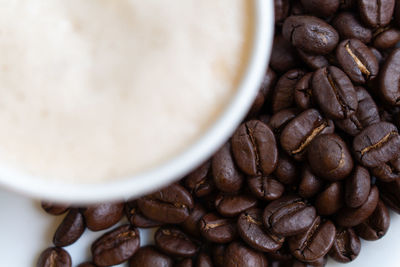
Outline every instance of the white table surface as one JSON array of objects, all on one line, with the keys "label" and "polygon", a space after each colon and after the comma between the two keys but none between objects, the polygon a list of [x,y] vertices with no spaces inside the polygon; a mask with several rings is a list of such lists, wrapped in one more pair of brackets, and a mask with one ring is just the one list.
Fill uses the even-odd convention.
[{"label": "white table surface", "polygon": [[[63,216],[54,217],[47,215],[41,210],[39,202],[0,189],[0,267],[26,267],[35,266],[37,258],[42,250],[51,245],[52,236]],[[361,252],[356,260],[345,265],[330,261],[327,267],[337,267],[341,266],[350,267],[400,267],[400,216],[391,212],[391,226],[387,234],[381,240],[372,242],[363,241]],[[93,232],[86,230],[83,236],[74,244],[66,248],[71,254],[74,266],[86,260],[90,259],[90,243],[94,241],[102,232]],[[151,243],[152,230],[146,230],[141,232],[141,241],[142,245]]]}]

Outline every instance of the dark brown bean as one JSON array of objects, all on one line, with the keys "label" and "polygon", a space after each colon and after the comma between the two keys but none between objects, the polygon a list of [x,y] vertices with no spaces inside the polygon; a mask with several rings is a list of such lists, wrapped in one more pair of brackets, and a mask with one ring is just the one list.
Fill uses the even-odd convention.
[{"label": "dark brown bean", "polygon": [[315,70],[329,65],[329,61],[328,60],[325,56],[321,55],[316,55],[307,53],[299,49],[297,49],[297,53],[299,58],[303,61],[303,63],[307,65],[310,69]]},{"label": "dark brown bean", "polygon": [[340,262],[345,263],[353,261],[359,254],[361,247],[361,243],[358,237],[352,228],[345,228],[337,231],[335,240],[329,254],[334,260]]},{"label": "dark brown bean", "polygon": [[71,267],[72,263],[71,258],[67,251],[61,248],[57,247],[50,247],[43,251],[40,255],[37,262],[36,267]]},{"label": "dark brown bean", "polygon": [[284,184],[288,185],[297,183],[299,178],[298,173],[296,162],[290,157],[287,154],[283,153],[279,153],[279,156],[276,168],[274,172],[274,176],[278,179],[277,180]]},{"label": "dark brown bean", "polygon": [[128,220],[131,224],[132,226],[142,228],[149,228],[158,227],[162,225],[163,223],[149,219],[143,215],[137,206],[137,202],[138,201],[135,200],[125,203],[125,213]]},{"label": "dark brown bean", "polygon": [[200,237],[201,235],[199,228],[199,222],[203,216],[207,213],[204,207],[199,203],[195,203],[195,205],[189,216],[181,225],[182,229],[187,233],[195,237]]},{"label": "dark brown bean", "polygon": [[253,207],[257,205],[257,199],[252,196],[246,195],[227,195],[221,194],[216,197],[215,202],[215,206],[217,210],[222,216],[227,217],[235,217],[237,216],[244,211]]},{"label": "dark brown bean", "polygon": [[258,199],[270,201],[277,199],[281,197],[284,191],[284,187],[283,184],[282,184],[272,177],[268,176],[258,176],[254,177],[248,178],[248,186],[252,194],[258,198]]},{"label": "dark brown bean", "polygon": [[347,206],[352,208],[356,208],[361,206],[367,199],[370,191],[371,185],[371,179],[368,170],[360,166],[356,166],[352,175],[346,179],[345,188],[345,201]]},{"label": "dark brown bean", "polygon": [[338,32],[342,40],[347,39],[357,39],[364,43],[369,43],[372,38],[372,32],[369,28],[364,26],[358,19],[354,13],[348,12],[340,12],[332,21],[332,25]]},{"label": "dark brown bean", "polygon": [[266,257],[263,253],[257,252],[238,242],[233,242],[227,247],[224,258],[224,266],[227,267],[268,267],[268,262]]},{"label": "dark brown bean", "polygon": [[384,182],[391,182],[400,179],[400,157],[392,160],[377,167],[371,169],[372,175]]},{"label": "dark brown bean", "polygon": [[198,255],[196,263],[196,267],[213,267],[213,264],[211,258],[207,253],[203,252],[202,252]]},{"label": "dark brown bean", "polygon": [[295,118],[298,113],[298,109],[291,108],[289,109],[282,110],[272,115],[268,123],[268,125],[276,136],[276,137],[280,137],[279,136],[284,127],[294,118]]},{"label": "dark brown bean", "polygon": [[301,176],[301,180],[298,187],[298,192],[301,197],[306,198],[310,198],[314,196],[319,193],[322,189],[324,184],[324,181],[313,174],[311,170],[307,164],[303,168]]},{"label": "dark brown bean", "polygon": [[104,203],[100,204],[97,204],[89,206],[83,211],[83,215],[85,219],[86,224],[88,228],[93,231],[98,231],[103,230],[109,228],[119,222],[123,215],[124,211],[124,203]]},{"label": "dark brown bean", "polygon": [[399,86],[400,80],[400,74],[398,71],[400,68],[400,47],[392,51],[383,65],[380,72],[379,83],[379,88],[381,96],[385,101],[391,105],[400,106],[400,90]]},{"label": "dark brown bean", "polygon": [[377,185],[381,194],[380,196],[384,203],[393,210],[397,213],[400,214],[400,179],[396,179],[395,181],[387,183],[385,182],[377,181]]},{"label": "dark brown bean", "polygon": [[357,235],[366,240],[372,241],[377,240],[383,237],[386,233],[389,228],[390,224],[390,217],[389,212],[383,201],[379,200],[378,204],[375,210],[371,216],[367,220],[360,224],[355,227],[355,232],[356,230]]},{"label": "dark brown bean", "polygon": [[338,0],[321,0],[317,1],[313,0],[301,0],[301,2],[305,10],[312,13],[314,15],[320,17],[329,17],[337,11],[339,7],[340,1]]},{"label": "dark brown bean", "polygon": [[166,227],[162,227],[157,230],[154,236],[155,243],[157,247],[163,252],[168,255],[176,257],[184,257],[186,258],[194,256],[198,252],[199,248],[187,235],[177,228],[170,226]]},{"label": "dark brown bean", "polygon": [[303,110],[309,109],[313,106],[312,95],[312,77],[313,73],[311,72],[303,76],[303,78],[296,84],[295,88],[294,99],[297,106],[298,107]]},{"label": "dark brown bean", "polygon": [[397,29],[392,27],[384,27],[386,28],[381,28],[375,31],[374,34],[374,39],[372,45],[376,48],[381,50],[385,50],[390,49],[396,47],[396,46],[400,40],[400,30]]},{"label": "dark brown bean", "polygon": [[289,0],[274,0],[274,7],[275,23],[283,22],[285,18],[289,15],[290,5],[290,4]]},{"label": "dark brown bean", "polygon": [[272,50],[270,60],[270,64],[271,68],[277,72],[283,73],[298,66],[299,65],[295,49],[291,46],[290,42],[285,39],[282,35],[276,35],[274,38]]},{"label": "dark brown bean", "polygon": [[363,22],[368,26],[372,28],[380,26],[386,26],[390,21],[392,17],[394,9],[395,0],[358,0],[358,6],[360,15]]},{"label": "dark brown bean", "polygon": [[214,187],[211,171],[211,161],[207,161],[193,171],[186,177],[184,181],[186,188],[194,195],[198,197],[202,197],[206,195],[211,193],[213,191]]},{"label": "dark brown bean", "polygon": [[69,205],[65,204],[58,204],[50,202],[42,201],[41,204],[42,209],[47,213],[53,215],[60,215],[68,211],[69,207]]},{"label": "dark brown bean", "polygon": [[67,215],[57,229],[54,235],[53,239],[53,243],[55,246],[62,247],[70,245],[77,241],[83,233],[85,229],[85,224],[84,219],[82,215],[78,209],[71,209]]},{"label": "dark brown bean", "polygon": [[337,212],[343,205],[343,187],[341,182],[334,182],[329,185],[316,197],[315,204],[314,204],[318,214],[321,215],[331,215]]},{"label": "dark brown bean", "polygon": [[203,216],[199,223],[200,231],[204,238],[211,242],[220,243],[228,243],[234,240],[237,232],[236,227],[234,221],[228,219],[222,218],[212,213],[210,213]]},{"label": "dark brown bean", "polygon": [[158,267],[170,267],[174,266],[173,264],[173,260],[169,257],[163,254],[156,250],[156,248],[152,246],[145,246],[147,247],[142,247],[138,249],[138,250],[130,260],[130,267],[153,267],[157,266]]}]

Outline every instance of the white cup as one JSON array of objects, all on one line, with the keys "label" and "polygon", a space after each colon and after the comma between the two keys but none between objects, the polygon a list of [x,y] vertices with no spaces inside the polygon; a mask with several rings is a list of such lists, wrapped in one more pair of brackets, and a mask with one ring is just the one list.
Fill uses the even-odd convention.
[{"label": "white cup", "polygon": [[232,134],[246,114],[252,103],[258,91],[259,86],[265,73],[273,41],[274,21],[274,8],[272,0],[254,0],[254,31],[252,49],[247,68],[237,91],[226,109],[212,127],[196,142],[185,151],[167,162],[148,171],[126,178],[92,184],[72,184],[61,181],[51,181],[9,169],[5,166],[0,166],[0,186],[32,197],[58,202],[77,203],[88,203],[117,200],[137,197],[158,189],[179,179],[192,169],[199,165],[214,153]]}]

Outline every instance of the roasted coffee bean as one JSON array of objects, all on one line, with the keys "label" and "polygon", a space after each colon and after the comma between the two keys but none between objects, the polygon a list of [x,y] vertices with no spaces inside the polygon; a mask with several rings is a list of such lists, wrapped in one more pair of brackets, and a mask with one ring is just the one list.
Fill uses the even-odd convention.
[{"label": "roasted coffee bean", "polygon": [[184,182],[186,187],[191,193],[197,197],[202,197],[206,195],[211,193],[213,191],[214,187],[211,171],[211,161],[207,161],[204,163],[192,172],[185,178]]},{"label": "roasted coffee bean", "polygon": [[239,191],[242,186],[244,180],[244,176],[237,168],[232,155],[231,146],[230,142],[227,142],[212,158],[212,172],[214,180],[215,185],[220,191],[224,192],[231,193]]},{"label": "roasted coffee bean", "polygon": [[195,237],[199,237],[201,236],[199,228],[199,222],[203,216],[207,213],[204,207],[199,203],[195,203],[195,205],[189,216],[181,225],[182,229],[187,233]]},{"label": "roasted coffee bean", "polygon": [[321,17],[327,17],[331,16],[338,10],[340,2],[340,0],[321,0],[317,1],[313,0],[301,0],[301,2],[305,10],[316,16]]},{"label": "roasted coffee bean", "polygon": [[279,156],[277,166],[274,172],[274,175],[281,183],[289,185],[297,183],[298,179],[299,180],[297,167],[295,161],[290,157],[284,153],[279,153]]},{"label": "roasted coffee bean", "polygon": [[312,77],[313,73],[311,72],[303,76],[303,78],[296,84],[295,88],[294,99],[297,106],[298,107],[303,110],[309,109],[313,106],[312,93]]},{"label": "roasted coffee bean", "polygon": [[397,213],[400,214],[400,179],[396,179],[395,181],[389,183],[377,181],[377,184],[381,193],[380,196],[384,203],[393,210]]},{"label": "roasted coffee bean", "polygon": [[274,71],[270,68],[268,68],[265,75],[264,75],[262,83],[261,83],[259,91],[253,104],[249,112],[248,113],[247,118],[253,118],[258,115],[263,106],[269,97],[274,87],[276,82],[277,76]]},{"label": "roasted coffee bean", "polygon": [[374,54],[380,66],[382,64],[384,60],[384,56],[383,55],[379,50],[373,47],[370,47],[371,52]]},{"label": "roasted coffee bean", "polygon": [[383,164],[392,160],[399,155],[400,151],[400,137],[397,128],[393,124],[386,122],[378,122],[380,123],[373,124],[369,126],[362,131],[354,138],[353,143],[353,149],[355,157],[359,162],[365,166],[370,168],[377,167]]},{"label": "roasted coffee bean", "polygon": [[207,254],[203,252],[201,252],[198,256],[196,262],[196,267],[213,267],[213,264],[210,256]]},{"label": "roasted coffee bean", "polygon": [[299,49],[297,49],[297,54],[302,61],[310,68],[313,70],[315,70],[329,65],[329,61],[328,60],[325,56],[321,55],[316,55],[307,53]]},{"label": "roasted coffee bean", "polygon": [[76,267],[95,267],[97,266],[93,263],[89,262],[85,262],[80,264]]},{"label": "roasted coffee bean", "polygon": [[222,244],[214,244],[211,249],[212,257],[214,266],[217,267],[224,267],[224,253],[225,255],[226,246]]},{"label": "roasted coffee bean", "polygon": [[272,50],[270,58],[270,64],[271,68],[277,72],[283,73],[297,67],[299,63],[295,49],[291,46],[290,42],[285,39],[282,35],[276,35],[274,38]]},{"label": "roasted coffee bean", "polygon": [[278,158],[278,150],[274,134],[268,126],[259,120],[252,120],[245,123],[241,124],[232,137],[232,148],[234,157],[240,169],[248,175],[256,176],[262,174],[267,175],[271,173],[275,170]]},{"label": "roasted coffee bean", "polygon": [[379,200],[376,208],[372,215],[366,220],[360,224],[355,227],[355,231],[357,235],[366,240],[373,241],[379,239],[385,235],[390,225],[390,217],[389,212],[383,201]]},{"label": "roasted coffee bean", "polygon": [[343,191],[343,187],[341,182],[334,182],[329,185],[316,197],[315,204],[314,204],[318,214],[321,215],[331,215],[337,212],[343,205],[343,195],[344,195]]},{"label": "roasted coffee bean", "polygon": [[272,113],[276,113],[282,110],[292,107],[294,103],[294,99],[295,87],[298,82],[305,74],[303,70],[299,69],[292,69],[281,76],[277,82],[272,94],[272,98],[271,102],[272,108]]},{"label": "roasted coffee bean", "polygon": [[71,267],[72,263],[71,258],[67,251],[61,248],[57,247],[50,247],[43,251],[40,255],[37,262],[37,267]]},{"label": "roasted coffee bean", "polygon": [[337,230],[336,237],[332,247],[329,252],[329,256],[330,256],[336,261],[344,263],[350,262],[354,260],[359,254],[361,248],[361,244],[360,240],[352,228],[346,228]]},{"label": "roasted coffee bean", "polygon": [[278,236],[286,237],[296,235],[301,233],[308,229],[312,223],[316,216],[316,212],[315,208],[306,203],[303,199],[297,196],[289,196],[284,196],[279,199],[272,202],[265,207],[263,214],[263,222],[268,231]]},{"label": "roasted coffee bean", "polygon": [[281,197],[285,189],[282,183],[281,183],[272,177],[268,176],[258,176],[254,177],[248,178],[248,186],[252,194],[258,198],[258,199],[270,201],[277,199]]},{"label": "roasted coffee bean", "polygon": [[322,189],[324,184],[324,181],[313,174],[308,165],[304,165],[301,176],[301,180],[298,187],[298,195],[304,198],[310,198],[314,196],[319,193]]},{"label": "roasted coffee bean", "polygon": [[83,211],[83,215],[85,219],[86,224],[88,228],[93,231],[98,231],[103,230],[109,228],[119,222],[123,215],[124,211],[124,203],[103,203],[101,204],[97,204],[89,206]]},{"label": "roasted coffee bean", "polygon": [[342,40],[347,39],[357,39],[364,43],[369,43],[372,38],[372,32],[369,28],[364,26],[359,20],[355,13],[347,12],[341,12],[333,19],[331,24],[338,32]]},{"label": "roasted coffee bean", "polygon": [[253,208],[242,213],[239,217],[237,223],[238,232],[242,239],[250,246],[257,250],[265,252],[273,252],[278,250],[282,245],[285,239],[274,235],[265,230],[262,221],[262,210],[257,208]]},{"label": "roasted coffee bean", "polygon": [[393,159],[388,162],[381,165],[377,167],[371,169],[373,176],[384,182],[390,182],[395,180],[400,179],[400,157]]},{"label": "roasted coffee bean", "polygon": [[279,23],[284,21],[284,20],[289,14],[290,7],[290,3],[289,0],[274,0],[274,7],[275,23]]},{"label": "roasted coffee bean", "polygon": [[385,26],[390,23],[394,10],[395,0],[358,0],[358,6],[360,15],[363,22],[368,26],[372,28],[378,27]]},{"label": "roasted coffee bean", "polygon": [[352,227],[357,225],[361,223],[369,217],[374,211],[377,205],[379,198],[379,192],[376,186],[373,186],[366,201],[365,200],[364,204],[357,208],[352,208],[346,207],[341,210],[337,214],[335,219],[337,224],[344,227]]},{"label": "roasted coffee bean", "polygon": [[149,219],[143,215],[137,206],[137,201],[136,200],[125,203],[125,213],[128,220],[131,224],[132,226],[142,228],[149,228],[158,227],[162,225],[163,223]]},{"label": "roasted coffee bean", "polygon": [[174,265],[174,267],[193,267],[194,265],[193,260],[190,258],[184,258]]},{"label": "roasted coffee bean", "polygon": [[54,235],[53,239],[53,243],[55,246],[62,247],[70,245],[77,241],[83,233],[85,229],[85,224],[84,219],[82,215],[78,209],[71,209],[67,215],[63,220],[57,229]]},{"label": "roasted coffee bean", "polygon": [[347,147],[346,143],[337,135],[333,134],[323,134],[315,137],[309,146],[307,154],[308,161],[311,169],[318,177],[331,181],[337,181],[346,178],[351,172],[353,168],[353,162],[351,154]]},{"label": "roasted coffee bean", "polygon": [[307,149],[312,140],[318,135],[322,133],[331,133],[335,130],[332,121],[324,119],[318,111],[314,109],[310,109],[301,113],[295,118],[290,121],[283,130],[280,137],[280,143],[282,147],[288,154],[292,156],[297,160],[303,160]]},{"label": "roasted coffee bean", "polygon": [[181,223],[185,221],[189,216],[190,212],[194,205],[193,200],[190,194],[186,189],[179,185],[175,184],[170,186],[152,194],[146,196],[138,199],[138,207],[143,214],[147,217],[153,220],[165,223]]},{"label": "roasted coffee bean", "polygon": [[139,248],[132,258],[130,260],[130,267],[156,267],[154,266],[161,267],[170,267],[174,266],[173,264],[173,260],[169,257],[167,255],[163,254],[156,250],[157,249],[153,246],[145,246],[147,247],[143,247]]},{"label": "roasted coffee bean", "polygon": [[322,55],[330,53],[336,46],[339,40],[339,36],[335,29],[324,21],[318,18],[310,16],[289,16],[284,22],[282,29],[282,34],[286,40],[290,41],[293,46],[302,50],[307,53]]},{"label": "roasted coffee bean", "polygon": [[58,204],[50,202],[42,201],[41,204],[42,209],[47,213],[53,215],[60,215],[68,211],[69,207],[69,205],[63,204]]},{"label": "roasted coffee bean", "polygon": [[238,242],[233,242],[227,247],[224,258],[224,266],[227,267],[268,267],[268,262],[266,256],[262,253],[249,248],[243,244]]},{"label": "roasted coffee bean", "polygon": [[354,136],[356,135],[365,128],[372,124],[376,123],[380,121],[379,112],[375,102],[368,92],[362,87],[355,87],[357,95],[358,108],[355,114],[344,120],[339,120],[335,121],[336,126],[337,126],[350,135]]},{"label": "roasted coffee bean", "polygon": [[358,107],[357,96],[355,89],[347,75],[337,67],[329,66],[318,70],[314,73],[312,81],[313,95],[317,103],[323,112],[329,117],[333,119],[346,119],[355,113]]},{"label": "roasted coffee bean", "polygon": [[336,230],[335,226],[332,222],[328,220],[324,221],[318,216],[313,221],[307,231],[302,234],[292,237],[288,241],[290,250],[295,257],[299,260],[303,262],[313,262],[324,256],[328,253],[332,246],[335,240]]},{"label": "roasted coffee bean", "polygon": [[391,27],[384,27],[386,28],[381,28],[375,31],[374,35],[374,39],[372,43],[373,46],[378,49],[383,50],[392,48],[396,47],[396,46],[400,40],[400,32],[398,29]]},{"label": "roasted coffee bean", "polygon": [[277,137],[278,137],[283,129],[292,119],[296,117],[296,115],[300,112],[296,109],[294,108],[288,108],[290,109],[285,109],[278,112],[271,116],[270,120],[268,123],[268,125]]},{"label": "roasted coffee bean", "polygon": [[248,195],[229,195],[221,194],[215,198],[215,206],[219,214],[220,214],[225,217],[235,217],[237,216],[244,211],[253,207],[257,205],[257,200],[255,197]]},{"label": "roasted coffee bean", "polygon": [[387,59],[383,65],[380,72],[379,83],[379,87],[380,93],[382,97],[385,101],[391,105],[400,106],[400,90],[398,86],[400,82],[400,72],[398,71],[400,67],[400,47],[392,51]]},{"label": "roasted coffee bean", "polygon": [[205,239],[211,242],[220,243],[228,243],[234,240],[237,234],[237,230],[236,227],[235,222],[229,219],[222,218],[212,213],[210,213],[203,216],[199,223],[200,232]]},{"label": "roasted coffee bean", "polygon": [[336,50],[336,57],[340,65],[344,71],[349,77],[353,82],[363,84],[370,80],[373,80],[377,76],[379,69],[379,65],[377,60],[375,56],[372,52],[364,43],[357,39],[346,39],[339,44]]},{"label": "roasted coffee bean", "polygon": [[345,202],[348,207],[355,208],[360,207],[367,199],[370,191],[371,185],[371,179],[368,170],[360,166],[356,166],[351,176],[346,179],[345,184]]},{"label": "roasted coffee bean", "polygon": [[168,255],[176,257],[185,257],[185,258],[194,256],[198,252],[199,248],[186,234],[177,228],[169,226],[167,227],[162,227],[157,230],[154,236],[155,244],[160,250]]},{"label": "roasted coffee bean", "polygon": [[137,251],[140,245],[140,238],[139,231],[135,228],[133,228],[129,225],[123,225],[106,233],[97,239],[92,245],[91,250],[93,257],[93,262],[98,266],[107,266],[116,265],[126,261]]}]

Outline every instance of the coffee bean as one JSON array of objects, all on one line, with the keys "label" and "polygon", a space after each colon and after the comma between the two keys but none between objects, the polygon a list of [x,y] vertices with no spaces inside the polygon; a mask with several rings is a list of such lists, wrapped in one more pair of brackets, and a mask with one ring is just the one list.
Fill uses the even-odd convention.
[{"label": "coffee bean", "polygon": [[334,242],[336,233],[336,229],[334,224],[330,220],[323,221],[320,217],[316,217],[310,226],[307,231],[302,234],[289,238],[289,246],[290,250],[295,257],[299,260],[305,262],[313,262],[320,258],[325,256],[331,248]]},{"label": "coffee bean", "polygon": [[396,212],[400,214],[400,179],[396,179],[395,181],[389,183],[377,181],[377,185],[381,194],[380,195],[381,198],[386,205]]},{"label": "coffee bean", "polygon": [[391,27],[386,27],[378,29],[374,33],[374,39],[372,43],[372,45],[376,48],[381,50],[390,49],[396,47],[396,46],[400,40],[400,32],[398,29]]},{"label": "coffee bean", "polygon": [[334,260],[340,262],[345,263],[353,261],[359,254],[361,247],[361,243],[358,237],[352,228],[345,228],[337,231],[335,240],[329,254]]},{"label": "coffee bean", "polygon": [[86,224],[88,228],[93,231],[98,231],[106,229],[114,225],[119,222],[123,215],[124,209],[124,203],[103,203],[101,204],[97,204],[89,206],[83,211],[83,215],[85,219]]},{"label": "coffee bean", "polygon": [[357,39],[364,43],[369,43],[372,38],[372,32],[369,28],[364,26],[359,20],[355,13],[347,12],[341,12],[333,19],[331,24],[338,32],[342,40],[347,39]]},{"label": "coffee bean", "polygon": [[263,217],[263,222],[268,231],[278,236],[286,237],[296,235],[305,231],[309,228],[316,216],[316,212],[315,208],[306,203],[304,200],[297,196],[292,196],[284,196],[279,199],[274,201],[267,205],[264,210]]},{"label": "coffee bean", "polygon": [[297,166],[294,160],[284,153],[279,153],[279,156],[276,168],[273,174],[277,179],[279,181],[284,184],[288,185],[297,183],[299,176],[298,178],[298,173]]},{"label": "coffee bean", "polygon": [[356,166],[354,170],[352,175],[346,179],[345,186],[345,201],[347,206],[352,208],[356,208],[361,206],[367,199],[370,191],[371,185],[371,179],[368,170],[360,166]]},{"label": "coffee bean", "polygon": [[295,88],[294,99],[297,106],[298,107],[303,110],[309,109],[313,106],[312,95],[312,77],[313,73],[311,72],[303,76],[303,78],[296,84]]},{"label": "coffee bean", "polygon": [[282,110],[289,108],[293,105],[294,101],[294,97],[295,87],[298,82],[305,74],[303,70],[299,69],[292,69],[281,76],[277,82],[272,94],[272,99],[271,103],[272,107],[272,113],[276,113]]},{"label": "coffee bean", "polygon": [[270,176],[255,176],[257,177],[252,177],[248,178],[248,186],[252,194],[259,199],[264,200],[271,201],[277,199],[281,197],[284,191],[284,185],[277,181],[277,180]]},{"label": "coffee bean", "polygon": [[242,213],[239,217],[237,222],[238,232],[241,237],[248,245],[257,250],[265,252],[273,252],[278,250],[282,245],[285,239],[274,235],[265,230],[262,221],[262,210],[257,208],[253,208]]},{"label": "coffee bean", "polygon": [[226,246],[222,244],[213,244],[211,250],[213,261],[214,266],[219,267],[224,267],[224,256],[226,248]]},{"label": "coffee bean", "polygon": [[37,262],[37,267],[71,267],[72,263],[71,258],[67,251],[61,248],[57,247],[50,247],[43,251],[40,255]]},{"label": "coffee bean", "polygon": [[125,203],[125,213],[128,220],[131,224],[132,226],[142,228],[149,228],[158,227],[162,225],[163,223],[149,219],[143,215],[137,206],[137,201],[136,200]]},{"label": "coffee bean", "polygon": [[261,85],[255,100],[254,101],[250,110],[247,115],[247,118],[253,118],[257,116],[261,110],[267,100],[271,94],[273,88],[274,88],[276,81],[277,77],[274,71],[270,68],[268,68],[266,73],[263,78]]},{"label": "coffee bean", "polygon": [[400,158],[396,158],[391,160],[390,161],[379,166],[371,169],[373,176],[384,182],[391,182],[400,179]]},{"label": "coffee bean", "polygon": [[313,54],[324,55],[330,53],[336,46],[339,40],[339,36],[335,29],[324,21],[318,18],[310,16],[289,16],[284,22],[282,29],[282,34],[286,40],[290,41],[293,46],[302,50],[307,53]]},{"label": "coffee bean", "polygon": [[55,246],[62,247],[70,245],[77,241],[83,233],[85,229],[85,223],[82,215],[78,209],[71,209],[67,215],[57,229],[54,235],[53,239],[53,243]]},{"label": "coffee bean", "polygon": [[347,75],[337,67],[331,66],[329,67],[321,68],[314,73],[312,81],[313,95],[317,103],[323,112],[329,117],[333,119],[346,119],[355,113],[358,107],[357,96],[355,89]]},{"label": "coffee bean", "polygon": [[93,257],[93,261],[96,265],[101,266],[107,266],[116,265],[126,261],[139,249],[140,243],[140,238],[139,231],[135,228],[133,228],[129,225],[123,225],[106,233],[97,239],[92,245],[91,250]]},{"label": "coffee bean", "polygon": [[361,223],[369,217],[374,211],[377,205],[379,198],[379,192],[376,186],[373,186],[366,201],[365,200],[364,204],[357,208],[352,208],[346,207],[341,210],[337,214],[335,219],[337,224],[344,227],[352,227],[357,225]]},{"label": "coffee bean", "polygon": [[291,46],[290,42],[285,39],[282,35],[276,35],[274,38],[272,50],[270,58],[270,64],[271,68],[277,72],[283,73],[297,67],[299,65],[295,49]]},{"label": "coffee bean", "polygon": [[377,49],[373,47],[370,47],[371,52],[374,54],[380,66],[381,64],[382,66],[383,60],[384,62],[384,57],[382,53]]},{"label": "coffee bean", "polygon": [[318,17],[328,17],[335,13],[338,10],[340,2],[339,0],[322,0],[318,1],[312,0],[301,0],[301,2],[306,11],[307,11]]},{"label": "coffee bean", "polygon": [[76,267],[95,267],[97,266],[90,262],[85,262],[80,264]]},{"label": "coffee bean", "polygon": [[313,174],[308,165],[304,165],[301,176],[301,180],[298,187],[298,195],[304,198],[310,198],[314,196],[319,193],[322,189],[324,184],[324,181]]},{"label": "coffee bean", "polygon": [[323,134],[315,137],[309,146],[307,153],[308,162],[313,173],[315,173],[319,177],[331,181],[335,181],[343,179],[349,175],[353,168],[353,162],[351,154],[347,147],[346,143],[338,136],[334,134]]},{"label": "coffee bean", "polygon": [[185,258],[194,256],[198,252],[199,248],[187,235],[177,228],[169,226],[167,227],[162,227],[157,230],[154,236],[155,243],[157,247],[163,252],[168,255],[176,257],[185,257]]},{"label": "coffee bean", "polygon": [[224,192],[231,193],[239,191],[242,186],[244,178],[242,174],[238,169],[235,164],[231,150],[231,145],[229,141],[212,157],[212,172],[214,180],[215,185],[220,191]]},{"label": "coffee bean", "polygon": [[355,232],[356,230],[357,235],[366,240],[372,241],[377,240],[383,237],[386,233],[390,225],[390,217],[389,212],[383,201],[379,200],[376,208],[372,215],[365,221],[355,227]]},{"label": "coffee bean", "polygon": [[228,195],[220,194],[215,200],[215,204],[216,208],[219,213],[220,214],[225,217],[235,217],[237,216],[244,211],[253,207],[257,205],[257,199],[252,196],[246,195]]},{"label": "coffee bean", "polygon": [[196,267],[213,267],[213,264],[210,256],[207,254],[203,252],[202,252],[198,255],[196,263]]},{"label": "coffee bean", "polygon": [[310,69],[315,70],[329,65],[329,61],[328,60],[325,56],[321,55],[316,55],[307,53],[299,49],[297,49],[297,54],[298,56]]},{"label": "coffee bean", "polygon": [[387,59],[383,65],[381,71],[380,70],[379,87],[380,93],[384,100],[391,105],[400,105],[400,90],[398,86],[400,79],[400,74],[398,71],[400,67],[400,47],[392,51]]},{"label": "coffee bean", "polygon": [[199,223],[200,231],[204,238],[211,242],[220,243],[228,243],[234,240],[237,232],[235,223],[231,220],[224,218],[222,218],[212,213],[210,213],[203,216]]},{"label": "coffee bean", "polygon": [[353,82],[363,84],[370,80],[375,79],[378,73],[379,69],[379,65],[377,60],[375,56],[369,48],[362,42],[357,39],[346,39],[339,44],[336,50],[336,56],[338,61],[340,65],[344,71],[349,77]]},{"label": "coffee bean", "polygon": [[378,122],[380,123],[373,124],[369,126],[362,131],[354,138],[353,143],[353,148],[356,159],[362,164],[367,167],[377,167],[393,159],[399,155],[400,151],[400,137],[397,128],[393,124],[385,122]]},{"label": "coffee bean", "polygon": [[396,0],[359,0],[358,3],[359,12],[362,20],[368,27],[374,28],[380,26],[386,26],[390,21],[392,17],[394,9],[395,1]]},{"label": "coffee bean", "polygon": [[300,112],[296,109],[292,108],[288,109],[285,109],[278,112],[271,116],[270,120],[268,123],[268,125],[276,136],[278,138],[280,134],[283,129],[292,119],[296,117],[296,115]]},{"label": "coffee bean", "polygon": [[153,220],[165,223],[180,223],[185,221],[189,217],[190,212],[194,205],[193,200],[190,194],[186,189],[176,183],[170,186],[152,194],[146,196],[138,199],[138,206],[141,212],[147,217]]},{"label": "coffee bean", "polygon": [[315,202],[315,207],[319,215],[331,215],[337,212],[342,207],[344,203],[343,198],[343,187],[341,182],[334,182],[327,186],[322,192],[317,195]]},{"label": "coffee bean", "polygon": [[42,201],[41,204],[42,209],[47,213],[53,215],[60,215],[68,211],[69,207],[69,205],[63,204],[58,204],[50,202]]},{"label": "coffee bean", "polygon": [[199,203],[195,203],[195,205],[193,209],[188,217],[181,225],[181,226],[184,231],[192,236],[196,237],[200,237],[201,235],[199,228],[199,222],[203,216],[207,213],[204,207]]},{"label": "coffee bean", "polygon": [[283,22],[285,18],[289,15],[290,4],[289,0],[274,0],[274,7],[275,23]]},{"label": "coffee bean", "polygon": [[271,173],[275,170],[278,158],[278,153],[276,141],[274,135],[269,127],[261,121],[256,120],[252,120],[245,123],[241,124],[232,137],[232,148],[234,157],[240,169],[248,175],[256,176],[262,174],[267,175]]},{"label": "coffee bean", "polygon": [[282,132],[280,138],[280,143],[282,147],[288,154],[292,156],[297,160],[303,160],[308,146],[314,138],[318,135],[322,133],[331,133],[335,130],[332,121],[324,119],[318,111],[314,109],[310,109],[301,113],[295,118],[290,121],[285,127]]},{"label": "coffee bean", "polygon": [[157,249],[153,246],[145,246],[147,247],[142,247],[137,250],[137,251],[130,260],[130,267],[156,267],[154,266],[161,267],[170,267],[174,266],[173,264],[173,260],[169,257],[164,254],[163,254],[156,250]]},{"label": "coffee bean", "polygon": [[266,256],[262,253],[249,248],[241,243],[237,242],[233,242],[227,247],[224,258],[224,266],[227,267],[268,267],[268,262]]},{"label": "coffee bean", "polygon": [[198,197],[202,197],[206,195],[211,193],[213,191],[214,187],[211,170],[211,161],[207,161],[201,165],[196,169],[189,174],[184,180],[185,186],[192,194]]}]

